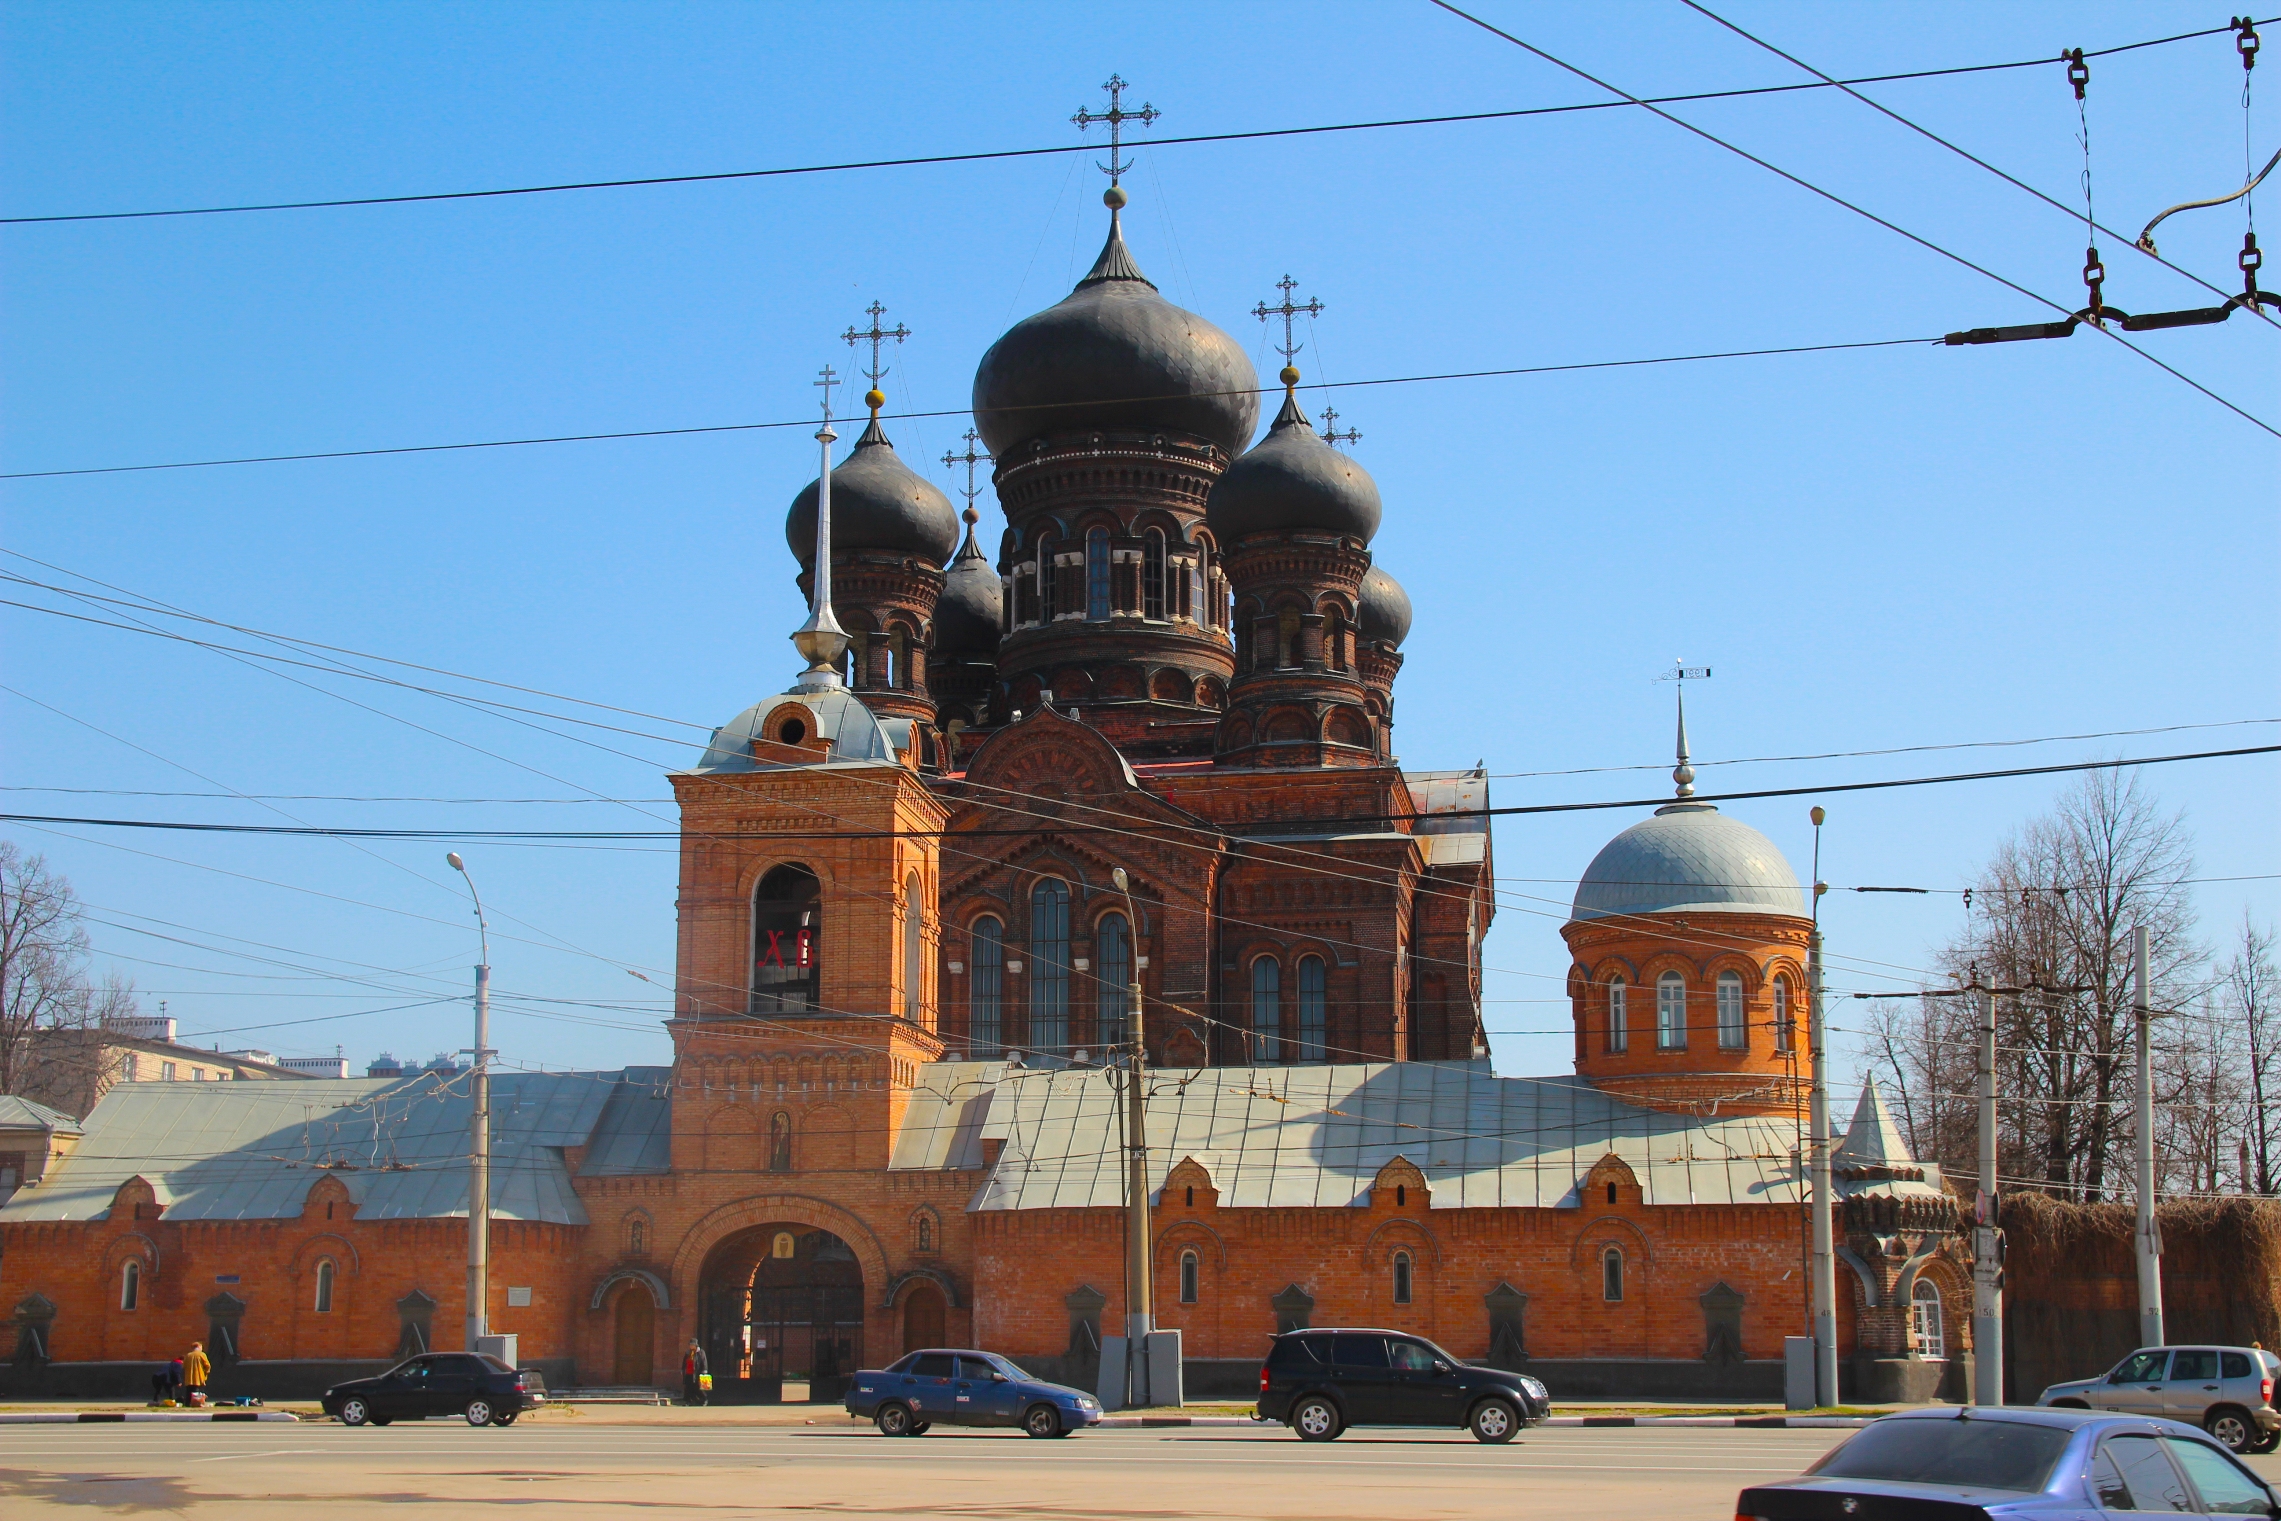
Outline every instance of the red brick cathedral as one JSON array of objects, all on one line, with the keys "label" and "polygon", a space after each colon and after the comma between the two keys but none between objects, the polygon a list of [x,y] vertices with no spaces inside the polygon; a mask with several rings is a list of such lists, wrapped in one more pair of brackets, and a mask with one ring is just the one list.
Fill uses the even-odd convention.
[{"label": "red brick cathedral", "polygon": [[[1581,881],[1568,926],[1577,1066],[1553,1078],[1494,1076],[1482,1021],[1480,945],[1496,908],[1483,773],[1403,770],[1393,748],[1393,690],[1412,608],[1370,551],[1383,509],[1370,475],[1309,425],[1287,367],[1280,413],[1256,441],[1259,380],[1236,341],[1160,296],[1125,247],[1114,188],[1105,247],[1069,297],[1008,330],[978,364],[973,409],[1005,520],[994,565],[944,494],[901,461],[876,415],[830,474],[828,544],[820,480],[794,498],[786,534],[812,607],[798,681],[741,712],[673,782],[683,816],[673,1066],[497,1078],[491,1322],[559,1384],[671,1384],[689,1339],[707,1346],[723,1399],[832,1398],[852,1369],[941,1342],[982,1345],[1083,1383],[1124,1316],[1122,1167],[1111,1053],[1128,1043],[1127,984],[1144,990],[1156,1318],[1183,1333],[1192,1390],[1245,1390],[1278,1328],[1361,1323],[1418,1330],[1462,1356],[1531,1368],[1564,1395],[1778,1393],[1780,1341],[1806,1323],[1799,1075],[1805,1052],[1803,893],[1771,842],[1687,794],[1613,839]],[[460,1339],[466,1080],[431,1075],[295,1084],[283,1110],[247,1085],[128,1084],[38,1141],[39,1175],[0,1210],[0,1310],[14,1313],[12,1387],[91,1385],[205,1335],[231,1379],[294,1381]],[[1871,1090],[1843,1147],[1841,1319],[1861,1392],[1961,1388],[1965,1296],[1951,1195],[1905,1149]]]}]

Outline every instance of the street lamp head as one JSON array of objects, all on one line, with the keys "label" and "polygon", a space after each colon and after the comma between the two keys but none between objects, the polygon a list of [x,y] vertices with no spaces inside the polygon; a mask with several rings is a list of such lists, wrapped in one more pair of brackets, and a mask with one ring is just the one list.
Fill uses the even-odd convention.
[{"label": "street lamp head", "polygon": [[457,852],[447,852],[447,862],[451,868],[464,874],[466,869],[463,859]]},{"label": "street lamp head", "polygon": [[1126,872],[1121,866],[1112,869],[1112,880],[1116,888],[1121,892],[1129,892],[1129,880]]},{"label": "street lamp head", "polygon": [[1813,825],[1818,828],[1826,821],[1826,810],[1818,805],[1810,809],[1810,820]]}]

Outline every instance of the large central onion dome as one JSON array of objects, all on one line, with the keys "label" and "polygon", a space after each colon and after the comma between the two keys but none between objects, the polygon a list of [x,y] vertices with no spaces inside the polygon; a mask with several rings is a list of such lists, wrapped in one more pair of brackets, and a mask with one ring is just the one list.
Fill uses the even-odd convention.
[{"label": "large central onion dome", "polygon": [[1321,439],[1297,404],[1295,390],[1287,390],[1286,400],[1267,437],[1233,463],[1211,489],[1207,503],[1207,520],[1224,544],[1233,544],[1245,535],[1262,532],[1318,533],[1358,539],[1367,544],[1379,526],[1382,512],[1381,496],[1372,478],[1357,463]]},{"label": "large central onion dome", "polygon": [[[850,455],[832,471],[832,538],[835,551],[876,550],[909,554],[939,569],[959,542],[959,518],[945,494],[903,463],[874,416]],[[811,568],[815,552],[818,483],[810,482],[795,498],[786,521],[786,541],[801,566]]]},{"label": "large central onion dome", "polygon": [[1599,851],[1579,883],[1572,908],[1572,920],[1668,912],[1731,912],[1804,916],[1804,893],[1786,858],[1765,835],[1701,802],[1681,801],[1663,806],[1654,816],[1623,831]]},{"label": "large central onion dome", "polygon": [[1381,567],[1374,564],[1364,577],[1358,602],[1358,627],[1363,639],[1385,642],[1398,648],[1410,632],[1413,614],[1411,602],[1402,586]]},{"label": "large central onion dome", "polygon": [[1132,262],[1114,209],[1108,239],[1092,270],[1063,301],[1016,324],[987,351],[976,372],[972,402],[978,428],[989,450],[1002,460],[1031,439],[1094,431],[1177,432],[1209,440],[1232,458],[1249,443],[1257,422],[1257,375],[1241,345],[1213,324],[1166,301]]}]

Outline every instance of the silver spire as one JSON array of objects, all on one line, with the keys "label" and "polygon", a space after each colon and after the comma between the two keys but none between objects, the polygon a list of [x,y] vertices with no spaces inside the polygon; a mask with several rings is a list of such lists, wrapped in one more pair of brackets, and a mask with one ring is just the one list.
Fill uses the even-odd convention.
[{"label": "silver spire", "polygon": [[1677,683],[1677,707],[1676,764],[1671,775],[1677,785],[1676,796],[1683,801],[1693,798],[1695,773],[1690,764],[1690,748],[1686,727],[1684,707],[1684,683],[1691,679],[1707,679],[1712,675],[1711,667],[1687,667],[1682,660],[1676,662],[1672,669],[1661,674],[1656,680]]},{"label": "silver spire", "polygon": [[838,377],[827,364],[814,384],[823,390],[823,422],[817,434],[821,456],[810,617],[791,637],[798,653],[810,663],[797,679],[796,691],[829,691],[843,686],[836,664],[853,642],[837,622],[832,609],[831,574],[831,523],[832,445],[838,436],[831,424],[831,389]]}]

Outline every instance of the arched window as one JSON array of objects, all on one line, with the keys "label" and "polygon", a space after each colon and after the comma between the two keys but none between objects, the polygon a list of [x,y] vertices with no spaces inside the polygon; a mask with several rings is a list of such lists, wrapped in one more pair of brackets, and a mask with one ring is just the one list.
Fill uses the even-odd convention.
[{"label": "arched window", "polygon": [[1943,1327],[1941,1297],[1936,1285],[1921,1276],[1915,1280],[1911,1295],[1911,1334],[1915,1350],[1924,1358],[1937,1359],[1945,1357],[1945,1337]]},{"label": "arched window", "polygon": [[1086,578],[1086,617],[1093,622],[1109,618],[1111,602],[1109,534],[1105,528],[1094,528],[1087,533],[1085,552]]},{"label": "arched window", "polygon": [[330,1313],[333,1309],[337,1266],[331,1259],[321,1259],[316,1266],[314,1303],[313,1307],[316,1313]]},{"label": "arched window", "polygon": [[1731,971],[1719,974],[1716,984],[1716,1004],[1718,1043],[1722,1050],[1741,1050],[1747,1047],[1747,1027],[1745,1018],[1743,985],[1740,975]]},{"label": "arched window", "polygon": [[1659,977],[1657,989],[1657,1044],[1659,1051],[1685,1050],[1687,1038],[1686,990],[1683,978],[1676,972],[1668,972]]},{"label": "arched window", "polygon": [[1280,966],[1273,957],[1263,956],[1254,961],[1252,968],[1252,1025],[1255,1062],[1269,1063],[1281,1060]]},{"label": "arched window", "polygon": [[930,1253],[935,1251],[934,1220],[931,1214],[923,1211],[916,1218],[914,1224],[914,1245],[917,1252]]},{"label": "arched window", "polygon": [[1039,604],[1039,622],[1051,623],[1056,615],[1056,575],[1053,559],[1054,547],[1050,533],[1040,534],[1035,550]]},{"label": "arched window", "polygon": [[1144,539],[1142,575],[1143,617],[1150,620],[1164,620],[1167,615],[1166,542],[1162,530],[1151,528]]},{"label": "arched window", "polygon": [[1392,1258],[1393,1284],[1393,1303],[1409,1305],[1413,1299],[1413,1261],[1408,1251],[1397,1251]]},{"label": "arched window", "polygon": [[644,1216],[637,1214],[628,1220],[626,1236],[627,1252],[629,1256],[639,1257],[646,1255],[647,1241],[647,1221]]},{"label": "arched window", "polygon": [[1621,1054],[1628,1051],[1628,986],[1620,975],[1611,980],[1607,987],[1606,1051],[1612,1054]]},{"label": "arched window", "polygon": [[1066,883],[1050,878],[1039,881],[1031,893],[1029,1018],[1027,1044],[1055,1063],[1066,1059],[1069,1051],[1070,937],[1070,894]]},{"label": "arched window", "polygon": [[1298,1042],[1297,1060],[1303,1062],[1322,1062],[1327,1060],[1327,980],[1325,964],[1321,957],[1309,955],[1301,958],[1297,964]]},{"label": "arched window", "polygon": [[1787,977],[1776,977],[1773,986],[1773,1019],[1777,1053],[1788,1054],[1795,1050],[1795,1035],[1789,983]]},{"label": "arched window", "polygon": [[120,1282],[120,1308],[124,1311],[135,1311],[139,1306],[140,1286],[142,1270],[139,1260],[129,1259],[122,1264]]},{"label": "arched window", "polygon": [[910,665],[912,656],[909,631],[899,626],[892,630],[890,637],[890,663],[887,686],[899,690],[908,690],[914,687]]},{"label": "arched window", "polygon": [[813,871],[801,865],[781,865],[766,873],[755,892],[751,1011],[755,1013],[813,1012],[819,1005],[820,933],[820,885]]},{"label": "arched window", "polygon": [[1610,1246],[1603,1251],[1601,1259],[1603,1300],[1607,1302],[1621,1302],[1624,1298],[1624,1259],[1620,1248]]},{"label": "arched window", "polygon": [[1104,1048],[1119,1048],[1130,1038],[1127,1020],[1132,974],[1131,939],[1125,915],[1110,912],[1096,926],[1095,974],[1097,981],[1096,1008],[1098,1039]]},{"label": "arched window", "polygon": [[969,1042],[975,1057],[995,1056],[1001,1046],[1003,1027],[1003,983],[1005,964],[1002,922],[993,916],[977,918],[971,929],[972,955],[968,990]]},{"label": "arched window", "polygon": [[1197,1252],[1190,1250],[1183,1251],[1179,1260],[1179,1302],[1183,1304],[1196,1304],[1199,1299],[1200,1261]]},{"label": "arched window", "polygon": [[905,881],[903,916],[903,972],[905,987],[903,1006],[904,1017],[914,1023],[923,1023],[923,995],[924,895],[919,873],[911,871]]}]

